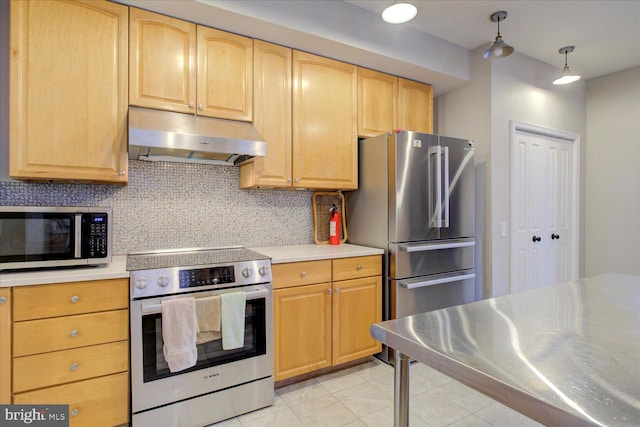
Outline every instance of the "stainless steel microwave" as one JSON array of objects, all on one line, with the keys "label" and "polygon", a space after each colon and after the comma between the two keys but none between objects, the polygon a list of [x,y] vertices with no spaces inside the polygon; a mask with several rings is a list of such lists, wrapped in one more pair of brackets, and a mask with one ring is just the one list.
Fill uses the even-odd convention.
[{"label": "stainless steel microwave", "polygon": [[99,207],[46,207],[0,206],[0,270],[107,264],[111,262],[112,209]]}]

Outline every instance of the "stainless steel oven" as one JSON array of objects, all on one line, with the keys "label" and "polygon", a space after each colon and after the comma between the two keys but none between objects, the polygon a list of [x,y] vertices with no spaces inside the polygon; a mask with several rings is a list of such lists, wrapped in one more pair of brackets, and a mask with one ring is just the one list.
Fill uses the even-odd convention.
[{"label": "stainless steel oven", "polygon": [[[131,357],[132,423],[133,427],[167,425],[200,427],[273,404],[274,394],[273,369],[273,310],[270,259],[241,247],[234,247],[130,254],[126,266],[130,271],[131,293]],[[194,366],[177,372],[171,372],[163,354],[163,317],[161,312],[162,302],[183,298],[203,298],[220,295],[231,292],[243,292],[245,301],[244,320],[244,346],[231,350],[224,350],[221,338],[197,345],[197,359]]]}]

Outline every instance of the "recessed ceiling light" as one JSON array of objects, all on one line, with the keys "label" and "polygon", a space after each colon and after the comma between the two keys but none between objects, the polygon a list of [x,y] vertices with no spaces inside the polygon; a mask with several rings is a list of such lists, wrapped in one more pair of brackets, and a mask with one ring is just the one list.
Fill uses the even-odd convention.
[{"label": "recessed ceiling light", "polygon": [[407,22],[413,19],[417,14],[417,8],[412,4],[405,2],[395,2],[386,8],[382,13],[382,19],[386,22],[394,24],[403,23]]}]

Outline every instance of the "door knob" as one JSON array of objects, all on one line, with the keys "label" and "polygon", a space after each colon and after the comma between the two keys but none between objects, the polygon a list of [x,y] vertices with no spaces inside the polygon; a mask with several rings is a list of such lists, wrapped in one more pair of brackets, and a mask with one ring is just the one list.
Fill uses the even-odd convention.
[{"label": "door knob", "polygon": [[541,237],[537,236],[533,236],[532,240],[534,243],[537,242],[541,241]]},{"label": "door knob", "polygon": [[553,234],[552,232],[551,238],[552,240],[557,239],[558,239],[561,237],[557,234]]}]

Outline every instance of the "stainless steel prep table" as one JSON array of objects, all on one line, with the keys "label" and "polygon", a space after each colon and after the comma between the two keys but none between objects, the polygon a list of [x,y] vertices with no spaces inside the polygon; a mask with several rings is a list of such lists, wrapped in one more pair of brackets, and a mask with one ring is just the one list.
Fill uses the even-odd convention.
[{"label": "stainless steel prep table", "polygon": [[432,367],[541,423],[551,426],[581,426],[585,425],[640,426],[640,277],[617,274],[606,274],[562,284],[387,321],[371,326],[371,335],[396,351],[395,380],[395,426],[407,427],[409,410],[409,357]]}]

